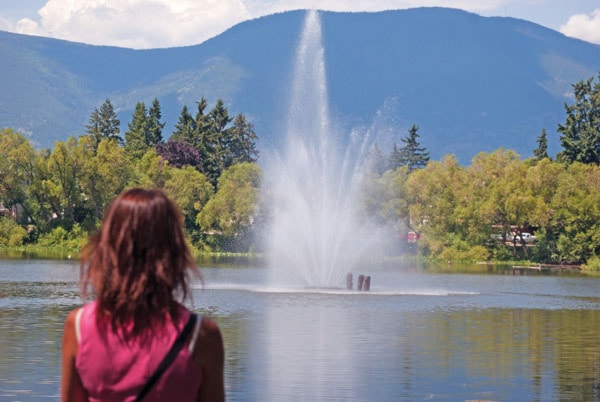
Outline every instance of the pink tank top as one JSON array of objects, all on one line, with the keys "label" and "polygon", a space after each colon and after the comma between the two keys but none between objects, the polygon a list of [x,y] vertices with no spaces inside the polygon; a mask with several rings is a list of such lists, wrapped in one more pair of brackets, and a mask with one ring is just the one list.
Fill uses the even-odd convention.
[{"label": "pink tank top", "polygon": [[[177,329],[169,319],[162,333],[156,333],[147,344],[142,345],[137,342],[126,343],[116,334],[109,330],[100,332],[95,321],[96,302],[92,302],[84,306],[77,321],[79,348],[76,360],[76,366],[84,387],[88,392],[90,401],[133,401],[168,351],[189,318],[190,312],[180,305],[180,318]],[[200,367],[193,361],[190,350],[192,346],[182,348],[177,357],[145,397],[143,402],[176,401],[196,401],[202,381],[202,373]],[[191,337],[193,344],[201,321],[199,318],[196,330]]]}]

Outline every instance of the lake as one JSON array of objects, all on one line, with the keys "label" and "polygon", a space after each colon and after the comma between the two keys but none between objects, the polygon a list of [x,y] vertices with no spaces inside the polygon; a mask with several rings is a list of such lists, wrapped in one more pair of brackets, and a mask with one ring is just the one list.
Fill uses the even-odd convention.
[{"label": "lake", "polygon": [[[202,269],[206,285],[195,284],[189,307],[216,320],[222,329],[226,350],[226,391],[228,401],[460,401],[475,400],[498,401],[548,401],[561,400],[600,401],[600,278],[577,275],[538,274],[513,276],[502,270],[477,273],[442,273],[408,267],[371,268],[363,270],[372,277],[370,292],[347,291],[343,289],[302,289],[278,288],[269,285],[267,268],[234,265],[225,267],[207,266]],[[75,261],[19,260],[0,260],[0,401],[58,400],[59,396],[61,336],[64,316],[80,302],[77,283],[79,267]]]}]

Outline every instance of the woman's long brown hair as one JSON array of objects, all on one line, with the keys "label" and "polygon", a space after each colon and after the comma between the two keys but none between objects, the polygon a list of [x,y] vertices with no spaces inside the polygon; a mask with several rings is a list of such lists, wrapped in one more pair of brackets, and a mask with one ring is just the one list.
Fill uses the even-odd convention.
[{"label": "woman's long brown hair", "polygon": [[125,336],[137,337],[149,330],[164,325],[167,313],[177,322],[177,311],[176,294],[184,299],[188,294],[188,269],[197,270],[183,234],[181,211],[159,190],[134,188],[119,195],[109,206],[98,233],[92,237],[82,251],[82,282],[84,297],[90,284],[97,300],[97,322],[102,325],[109,323],[114,332],[121,327]]}]

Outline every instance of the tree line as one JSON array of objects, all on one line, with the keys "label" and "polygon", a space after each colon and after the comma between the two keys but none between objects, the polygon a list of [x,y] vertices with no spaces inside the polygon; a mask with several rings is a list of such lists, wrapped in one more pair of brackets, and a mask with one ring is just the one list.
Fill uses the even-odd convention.
[{"label": "tree line", "polygon": [[156,98],[148,109],[143,102],[138,102],[123,139],[121,135],[121,124],[109,98],[92,112],[83,135],[56,142],[53,149],[36,150],[25,136],[11,129],[0,130],[0,202],[5,208],[4,213],[15,212],[13,218],[0,217],[0,244],[13,246],[30,243],[52,246],[62,245],[77,246],[85,239],[88,233],[96,229],[109,202],[126,188],[136,186],[161,188],[181,207],[190,240],[199,248],[211,250],[232,249],[237,250],[250,248],[247,232],[257,203],[262,172],[256,163],[258,158],[257,137],[252,124],[241,114],[231,117],[222,100],[217,100],[213,108],[207,112],[207,102],[203,97],[197,104],[197,112],[192,116],[184,105],[174,132],[164,142],[160,103]]},{"label": "tree line", "polygon": [[[524,160],[512,150],[499,149],[490,153],[482,152],[472,159],[470,166],[461,166],[453,155],[447,155],[439,161],[429,161],[423,166],[424,155],[417,142],[411,149],[420,149],[412,159],[421,161],[415,170],[410,164],[397,168],[392,167],[370,177],[363,192],[362,209],[366,214],[380,222],[392,222],[397,233],[414,231],[421,235],[417,247],[421,254],[445,260],[477,260],[522,258],[545,263],[591,263],[600,268],[600,74],[597,81],[592,78],[574,84],[574,103],[565,105],[566,117],[564,123],[558,124],[561,148],[554,161],[548,154],[546,129],[542,130],[532,157]],[[508,233],[521,233],[535,230],[536,239],[534,247],[528,247],[522,236],[515,236],[512,242],[506,243]],[[414,126],[411,132],[414,144],[416,130]]]},{"label": "tree line", "polygon": [[[59,244],[80,239],[96,228],[108,203],[122,190],[131,186],[160,187],[178,203],[184,214],[186,231],[193,245],[205,250],[258,251],[260,246],[256,243],[269,218],[269,206],[262,202],[262,171],[258,165],[257,136],[251,123],[241,113],[233,119],[220,99],[210,110],[204,98],[197,102],[193,115],[185,105],[169,141],[163,141],[160,105],[156,99],[148,109],[138,102],[123,139],[120,133],[120,124],[108,99],[92,113],[85,135],[55,143],[54,149],[36,151],[24,136],[7,128],[0,133],[0,201],[6,206],[21,206],[23,220],[0,219],[0,244]],[[553,159],[548,155],[546,130],[542,129],[531,158],[523,159],[513,151],[503,149],[476,155],[469,166],[461,166],[453,155],[447,155],[440,160],[430,160],[428,151],[419,144],[418,126],[413,125],[387,155],[375,144],[371,151],[369,172],[365,177],[358,214],[392,228],[398,236],[412,230],[420,235],[416,252],[425,256],[447,260],[528,259],[540,262],[571,263],[600,262],[600,75],[597,83],[593,78],[574,84],[574,103],[565,105],[566,121],[558,126],[562,150]],[[520,239],[509,246],[494,239],[516,230],[535,232],[536,240],[532,248]]]}]

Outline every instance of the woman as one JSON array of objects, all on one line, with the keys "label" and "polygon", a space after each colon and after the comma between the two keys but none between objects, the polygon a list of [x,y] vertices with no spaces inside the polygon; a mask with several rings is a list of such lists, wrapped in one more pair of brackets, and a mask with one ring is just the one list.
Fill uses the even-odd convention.
[{"label": "woman", "polygon": [[[66,319],[63,338],[61,401],[134,401],[190,318],[191,313],[177,301],[188,295],[187,268],[197,270],[184,238],[181,212],[160,190],[131,189],[118,196],[109,207],[98,234],[90,239],[82,253],[81,275],[84,297],[91,284],[95,300],[71,312]],[[184,346],[145,397],[143,401],[224,401],[224,350],[219,327],[212,321],[203,317],[197,322]]]}]

